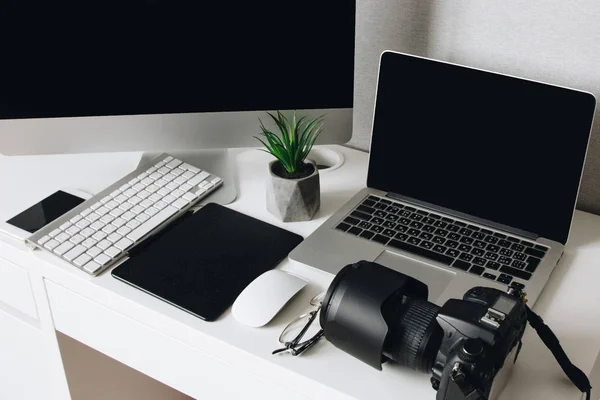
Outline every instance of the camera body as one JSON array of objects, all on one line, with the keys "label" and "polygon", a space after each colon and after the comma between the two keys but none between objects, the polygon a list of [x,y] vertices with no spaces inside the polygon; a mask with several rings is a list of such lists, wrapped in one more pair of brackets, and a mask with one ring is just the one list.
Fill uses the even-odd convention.
[{"label": "camera body", "polygon": [[[496,375],[505,367],[505,362],[513,363],[516,359],[527,323],[527,311],[524,303],[518,296],[487,287],[475,287],[468,291],[461,300],[449,299],[439,311],[436,319],[444,334],[432,368],[432,385],[438,390],[437,399],[446,399],[479,398],[476,396],[492,397],[492,388],[501,382],[495,382]],[[516,354],[512,360],[512,354]]]},{"label": "camera body", "polygon": [[427,286],[420,281],[375,263],[363,261],[345,267],[336,275],[324,298],[320,318],[321,326],[328,341],[334,345],[373,367],[381,370],[383,362],[389,360],[432,375],[431,380],[433,388],[438,391],[436,398],[440,400],[448,400],[489,398],[502,385],[497,376],[509,358],[511,364],[516,358],[527,322],[527,309],[520,296],[520,291],[511,288],[508,294],[494,288],[476,287],[470,290],[460,299],[450,299],[441,308],[427,301]]}]

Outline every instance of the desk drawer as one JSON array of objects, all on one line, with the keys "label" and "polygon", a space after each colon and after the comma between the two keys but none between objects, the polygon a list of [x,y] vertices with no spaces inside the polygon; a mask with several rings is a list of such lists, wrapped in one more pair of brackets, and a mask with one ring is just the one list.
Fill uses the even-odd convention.
[{"label": "desk drawer", "polygon": [[37,320],[38,318],[37,310],[33,294],[30,283],[29,274],[27,270],[16,265],[0,257],[0,302],[5,304]]},{"label": "desk drawer", "polygon": [[193,347],[174,339],[103,306],[52,282],[46,281],[47,292],[56,330],[61,332],[149,376],[194,398],[205,399],[297,399],[304,398],[298,396],[282,387],[266,381],[238,368],[233,367]]}]

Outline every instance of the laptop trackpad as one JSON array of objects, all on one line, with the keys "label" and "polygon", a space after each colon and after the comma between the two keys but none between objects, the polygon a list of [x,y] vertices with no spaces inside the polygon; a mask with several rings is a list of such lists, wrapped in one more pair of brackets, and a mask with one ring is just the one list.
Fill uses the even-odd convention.
[{"label": "laptop trackpad", "polygon": [[427,284],[429,291],[428,300],[434,302],[439,298],[442,293],[456,275],[456,273],[419,261],[385,250],[373,261],[397,271],[403,273]]}]

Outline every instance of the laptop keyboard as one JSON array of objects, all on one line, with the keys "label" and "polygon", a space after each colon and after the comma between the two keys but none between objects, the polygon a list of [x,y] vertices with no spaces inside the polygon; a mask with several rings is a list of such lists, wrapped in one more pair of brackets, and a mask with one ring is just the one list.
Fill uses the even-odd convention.
[{"label": "laptop keyboard", "polygon": [[[369,196],[348,215],[335,229],[390,247],[413,253],[503,284],[509,284],[516,278],[525,281],[529,280],[548,250],[548,247],[446,217],[384,198]],[[524,285],[513,281],[513,285],[524,287]]]}]

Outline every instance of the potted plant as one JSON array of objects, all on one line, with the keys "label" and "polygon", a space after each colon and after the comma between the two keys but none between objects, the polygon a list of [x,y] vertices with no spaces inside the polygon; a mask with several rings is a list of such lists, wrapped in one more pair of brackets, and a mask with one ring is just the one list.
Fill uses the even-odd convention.
[{"label": "potted plant", "polygon": [[265,146],[267,152],[273,155],[277,159],[269,163],[267,189],[267,208],[273,215],[286,222],[310,220],[320,207],[320,185],[318,168],[314,162],[305,161],[321,131],[323,126],[323,116],[310,120],[305,117],[297,119],[295,111],[291,120],[285,117],[281,112],[277,111],[276,116],[271,113],[267,113],[273,121],[279,132],[280,136],[267,129],[259,118],[263,138],[254,136]]}]

